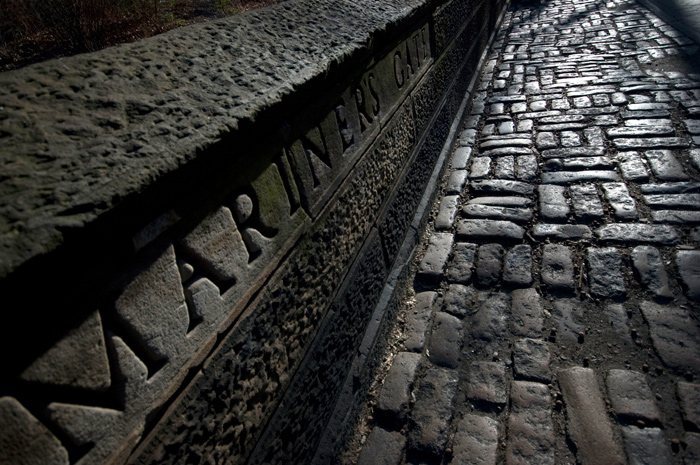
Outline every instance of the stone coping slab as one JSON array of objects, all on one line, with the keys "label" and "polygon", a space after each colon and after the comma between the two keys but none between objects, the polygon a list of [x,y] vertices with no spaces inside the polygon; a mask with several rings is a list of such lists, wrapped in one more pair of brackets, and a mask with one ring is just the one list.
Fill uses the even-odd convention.
[{"label": "stone coping slab", "polygon": [[236,139],[256,122],[280,111],[280,104],[285,103],[287,123],[279,120],[266,136],[285,138],[285,131],[294,131],[293,100],[318,91],[385,45],[382,37],[393,35],[412,22],[431,3],[420,0],[359,1],[306,0],[283,3],[228,18],[181,28],[147,39],[86,54],[44,62],[0,74],[0,279],[33,257],[53,251],[65,241],[65,232],[89,224],[168,176],[202,158],[208,147],[228,141],[217,156],[229,160],[244,156]]}]

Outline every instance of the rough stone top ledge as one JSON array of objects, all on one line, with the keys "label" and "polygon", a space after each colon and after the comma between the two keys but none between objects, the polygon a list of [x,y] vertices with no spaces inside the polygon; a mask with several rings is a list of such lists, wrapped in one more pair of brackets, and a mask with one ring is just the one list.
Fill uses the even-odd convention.
[{"label": "rough stone top ledge", "polygon": [[91,223],[168,174],[186,167],[207,147],[246,123],[252,123],[261,112],[274,107],[307,83],[337,75],[347,64],[369,56],[386,35],[417,17],[431,0],[294,0],[221,20],[177,29],[155,37],[91,53],[46,62],[0,74],[0,279],[7,276],[30,259],[54,251],[64,240],[64,231]]}]

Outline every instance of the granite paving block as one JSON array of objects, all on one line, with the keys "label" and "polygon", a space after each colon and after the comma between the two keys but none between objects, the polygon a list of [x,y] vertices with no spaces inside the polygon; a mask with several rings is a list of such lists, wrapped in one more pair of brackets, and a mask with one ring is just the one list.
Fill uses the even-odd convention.
[{"label": "granite paving block", "polygon": [[700,300],[700,251],[696,250],[678,250],[676,254],[676,262],[682,282],[684,286],[686,294],[689,298],[696,301]]},{"label": "granite paving block", "polygon": [[588,221],[598,219],[604,215],[603,207],[597,190],[595,184],[584,184],[580,185],[574,185],[569,188],[569,192],[576,217],[583,221]]},{"label": "granite paving block", "polygon": [[617,242],[644,242],[655,243],[665,245],[672,245],[680,243],[681,237],[678,230],[674,227],[666,225],[661,225],[641,223],[621,224],[623,223],[614,223],[598,228],[595,232],[596,236],[601,240]]},{"label": "granite paving block", "polygon": [[417,275],[417,279],[428,282],[438,282],[442,279],[452,247],[454,239],[454,235],[450,233],[442,233],[438,232],[433,234],[430,238],[428,247],[419,268]]},{"label": "granite paving block", "polygon": [[585,225],[557,224],[538,223],[532,227],[532,235],[536,238],[550,238],[562,240],[577,239],[589,239],[593,237],[593,235],[589,227]]},{"label": "granite paving block", "polygon": [[652,428],[642,429],[632,426],[624,426],[622,430],[625,446],[625,450],[630,464],[648,464],[669,465],[674,463],[668,443],[663,434],[662,430],[658,428]]},{"label": "granite paving block", "polygon": [[574,291],[574,274],[571,250],[567,246],[556,244],[545,244],[543,248],[541,268],[540,271],[543,284],[553,289],[558,289],[570,291]]},{"label": "granite paving block", "polygon": [[382,427],[375,426],[368,436],[363,446],[358,459],[357,465],[400,465],[403,460],[404,453],[406,446],[406,437],[400,432],[383,429]]},{"label": "granite paving block", "polygon": [[416,399],[414,406],[410,414],[410,426],[408,436],[408,449],[434,456],[442,456],[449,437],[449,425],[454,413],[452,402],[457,390],[458,376],[454,371],[442,368],[430,368],[415,390]]},{"label": "granite paving block", "polygon": [[477,311],[470,319],[468,325],[465,325],[465,329],[472,339],[471,344],[480,344],[484,342],[500,341],[506,333],[507,327],[508,310],[510,301],[509,296],[501,292],[498,292],[486,298],[479,306]]},{"label": "granite paving block", "polygon": [[667,299],[671,298],[673,294],[669,286],[668,275],[660,254],[659,250],[650,246],[637,246],[631,253],[631,258],[635,271],[646,288],[655,298]]},{"label": "granite paving block", "polygon": [[689,180],[688,176],[684,171],[682,166],[671,150],[648,150],[645,154],[650,166],[658,181],[684,181]]},{"label": "granite paving block", "polygon": [[546,385],[538,383],[519,381],[513,381],[511,388],[511,413],[508,419],[508,441],[506,449],[506,464],[529,464],[534,463],[546,465],[555,464],[555,433],[552,421],[551,395]]},{"label": "granite paving block", "polygon": [[590,290],[593,295],[601,297],[614,299],[623,297],[627,294],[624,277],[621,267],[621,259],[620,252],[615,247],[601,248],[591,248],[587,249],[588,274]]},{"label": "granite paving block", "polygon": [[661,359],[666,366],[681,372],[690,371],[700,375],[700,329],[687,310],[679,306],[671,305],[662,305],[646,301],[640,304],[640,308],[649,328],[653,344]]},{"label": "granite paving block", "polygon": [[511,319],[510,323],[511,331],[515,336],[522,337],[537,338],[542,336],[544,320],[544,311],[540,296],[535,289],[531,288],[525,289],[516,289],[511,294],[512,301],[511,312]]},{"label": "granite paving block", "polygon": [[627,221],[634,221],[639,219],[639,215],[636,208],[635,203],[629,193],[628,189],[624,183],[602,183],[602,188],[606,199],[612,208],[615,216],[618,220]]},{"label": "granite paving block", "polygon": [[633,420],[642,420],[648,424],[660,422],[661,417],[654,396],[643,373],[628,370],[614,369],[608,372],[606,380],[608,394],[613,410],[617,416]]},{"label": "granite paving block", "polygon": [[551,381],[550,360],[550,350],[546,342],[541,340],[525,338],[515,341],[513,351],[513,360],[514,364],[515,378],[543,382],[547,382]]},{"label": "granite paving block", "polygon": [[510,221],[465,219],[458,221],[457,225],[456,236],[457,240],[492,240],[496,239],[509,240],[520,240],[523,238],[525,231],[522,227]]},{"label": "granite paving block", "polygon": [[457,242],[454,247],[451,260],[448,264],[448,268],[447,277],[450,282],[465,284],[469,283],[471,280],[473,270],[474,262],[476,255],[477,245],[475,244],[461,242]]},{"label": "granite paving block", "polygon": [[432,315],[432,307],[437,297],[437,292],[423,292],[416,294],[415,302],[411,308],[407,313],[407,320],[405,333],[404,350],[414,352],[422,352],[425,344],[425,339],[429,321]]},{"label": "granite paving block", "polygon": [[454,316],[444,312],[437,312],[433,323],[433,327],[430,335],[427,353],[430,361],[439,366],[450,368],[455,368],[458,366],[463,342],[462,333],[462,322]]},{"label": "granite paving block", "polygon": [[505,404],[507,400],[506,371],[505,364],[498,362],[481,362],[472,362],[469,367],[467,382],[467,399],[478,402],[484,402],[498,404]]},{"label": "granite paving block", "polygon": [[532,282],[532,250],[530,245],[522,244],[514,247],[507,252],[505,257],[503,269],[503,282],[509,285],[519,287],[528,287]]},{"label": "granite paving block", "polygon": [[565,195],[566,187],[549,184],[541,184],[538,187],[540,216],[544,220],[550,222],[565,222],[570,211]]},{"label": "granite paving block", "polygon": [[499,423],[495,420],[488,417],[471,414],[467,414],[458,424],[452,447],[453,455],[449,465],[496,465],[497,461],[497,453],[499,434]]},{"label": "granite paving block", "polygon": [[418,366],[422,357],[421,354],[408,352],[399,352],[394,358],[383,383],[381,392],[377,400],[377,416],[384,419],[388,424],[402,424],[406,421],[408,413],[410,400],[410,393],[412,389]]},{"label": "granite paving block", "polygon": [[503,246],[496,243],[481,245],[478,250],[476,264],[476,282],[483,286],[492,286],[496,284],[500,281],[504,250]]},{"label": "granite paving block", "polygon": [[458,209],[459,197],[458,195],[449,195],[442,198],[434,225],[436,231],[447,231],[451,229],[454,224],[456,214]]},{"label": "granite paving block", "polygon": [[577,448],[578,459],[583,463],[597,465],[621,465],[626,463],[625,457],[620,446],[615,440],[611,423],[607,415],[602,395],[596,379],[595,373],[592,369],[581,367],[573,367],[559,372],[558,376],[566,407],[567,425],[567,430]]}]

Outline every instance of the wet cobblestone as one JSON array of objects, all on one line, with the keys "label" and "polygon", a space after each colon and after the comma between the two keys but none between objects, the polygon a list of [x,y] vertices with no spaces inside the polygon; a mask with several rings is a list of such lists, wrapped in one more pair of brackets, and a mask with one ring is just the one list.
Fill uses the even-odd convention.
[{"label": "wet cobblestone", "polygon": [[[416,297],[406,315],[403,349],[421,357],[413,384],[386,380],[394,411],[404,409],[409,384],[408,421],[386,433],[379,407],[365,447],[372,449],[379,436],[388,443],[380,463],[424,464],[569,463],[599,464],[648,463],[691,464],[700,461],[700,154],[700,76],[697,65],[700,47],[633,0],[556,0],[537,2],[521,1],[508,9],[475,88],[468,118],[459,135],[433,211],[435,215],[418,250]],[[405,364],[403,353],[394,363]]]}]

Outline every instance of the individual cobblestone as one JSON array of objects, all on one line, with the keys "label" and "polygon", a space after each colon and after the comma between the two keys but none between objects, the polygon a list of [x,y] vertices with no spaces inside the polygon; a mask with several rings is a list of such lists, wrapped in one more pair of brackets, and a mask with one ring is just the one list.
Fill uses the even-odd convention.
[{"label": "individual cobblestone", "polygon": [[700,211],[688,211],[666,210],[660,210],[656,211],[652,211],[652,218],[654,223],[666,223],[683,225],[688,224],[696,224],[700,223]]},{"label": "individual cobblestone", "polygon": [[521,240],[525,232],[522,227],[510,221],[490,220],[472,220],[467,219],[458,221],[456,237],[459,240],[487,240],[492,239],[515,240]]},{"label": "individual cobblestone", "polygon": [[572,185],[569,190],[576,217],[583,221],[590,221],[600,218],[605,214],[595,185],[592,184]]},{"label": "individual cobblestone", "polygon": [[[584,314],[582,306],[574,300],[570,299],[557,299],[554,303],[552,315],[554,320],[558,326],[558,332],[556,333],[556,341],[561,340],[567,344],[573,345],[582,342],[581,335],[586,333],[583,318]],[[554,339],[551,335],[550,331],[550,339]]]},{"label": "individual cobblestone", "polygon": [[587,251],[587,257],[589,273],[589,285],[592,294],[597,296],[614,299],[623,297],[627,294],[621,267],[621,259],[619,251],[615,248],[589,248]]},{"label": "individual cobblestone", "polygon": [[616,181],[620,179],[618,175],[615,171],[609,170],[591,170],[589,171],[569,171],[547,172],[541,174],[541,182],[547,184],[561,184],[566,185],[583,182],[598,181]]},{"label": "individual cobblestone", "polygon": [[483,197],[476,197],[469,200],[468,203],[470,204],[493,205],[511,207],[526,208],[532,205],[532,200],[526,197],[510,196],[487,196]]},{"label": "individual cobblestone", "polygon": [[425,344],[425,338],[426,332],[432,313],[432,307],[437,297],[437,293],[433,292],[424,292],[416,294],[415,303],[408,312],[405,335],[404,350],[414,352],[422,352]]},{"label": "individual cobblestone", "polygon": [[531,220],[533,215],[531,210],[523,208],[518,208],[476,204],[467,204],[462,209],[462,214],[467,218],[482,218],[498,220],[504,220],[523,223]]},{"label": "individual cobblestone", "polygon": [[639,187],[642,194],[674,194],[695,193],[700,192],[700,183],[696,182],[664,182],[660,183],[654,183],[644,184]]},{"label": "individual cobblestone", "polygon": [[540,215],[543,220],[550,222],[566,222],[570,210],[565,195],[566,187],[547,184],[542,184],[538,186],[539,199]]},{"label": "individual cobblestone", "polygon": [[447,275],[450,282],[464,284],[468,284],[471,280],[476,252],[477,248],[476,244],[459,242],[455,244],[451,259],[448,265],[448,271]]},{"label": "individual cobblestone", "polygon": [[495,243],[479,246],[476,263],[477,283],[483,286],[492,286],[499,282],[502,269],[503,255],[505,251],[502,245]]},{"label": "individual cobblestone", "polygon": [[677,393],[683,413],[683,420],[688,426],[696,431],[700,430],[700,385],[684,382],[679,382],[677,388]]},{"label": "individual cobblestone", "polygon": [[505,364],[498,362],[472,362],[469,367],[469,372],[467,384],[467,399],[476,402],[481,402],[497,404],[505,404],[507,400],[506,379],[506,373]]},{"label": "individual cobblestone", "polygon": [[644,374],[627,370],[615,369],[608,371],[606,382],[609,398],[616,415],[620,417],[632,420],[642,420],[647,424],[657,423],[660,422],[660,415],[652,392],[648,384]]},{"label": "individual cobblestone", "polygon": [[542,331],[544,320],[544,310],[541,301],[541,297],[534,288],[514,290],[511,295],[512,299],[511,316],[511,333],[519,337],[537,338],[542,336]]},{"label": "individual cobblestone", "polygon": [[582,157],[586,156],[590,157],[595,156],[603,156],[605,151],[603,147],[578,147],[576,148],[565,148],[545,150],[541,153],[542,157],[546,159],[553,158],[559,158]]},{"label": "individual cobblestone", "polygon": [[463,343],[462,334],[462,322],[454,316],[444,312],[438,312],[435,317],[429,341],[427,353],[430,360],[436,365],[449,368],[456,368],[459,364],[461,349]]},{"label": "individual cobblestone", "polygon": [[538,133],[536,137],[536,147],[541,150],[556,148],[558,145],[557,141],[553,132],[549,132],[543,131]]},{"label": "individual cobblestone", "polygon": [[615,442],[611,423],[608,418],[602,396],[593,369],[578,367],[573,367],[559,372],[559,383],[561,387],[566,405],[567,423],[567,429],[577,447],[577,455],[582,463],[604,465],[625,464],[625,460],[620,445]]},{"label": "individual cobblestone", "polygon": [[435,220],[435,231],[446,231],[451,229],[454,223],[457,212],[459,199],[458,195],[443,196],[439,209],[438,214]]},{"label": "individual cobblestone", "polygon": [[519,287],[527,287],[533,282],[532,273],[532,250],[530,245],[522,244],[514,247],[507,252],[505,257],[503,271],[503,282],[509,285]]},{"label": "individual cobblestone", "polygon": [[606,157],[595,157],[576,157],[563,159],[557,158],[548,159],[543,166],[543,171],[557,171],[561,170],[570,171],[613,169],[614,165],[613,161]]},{"label": "individual cobblestone", "polygon": [[644,202],[652,208],[683,208],[700,209],[700,194],[652,194],[644,196]]},{"label": "individual cobblestone", "polygon": [[515,175],[515,156],[505,156],[503,157],[499,157],[496,161],[496,165],[494,171],[494,177],[501,179],[514,179]]},{"label": "individual cobblestone", "polygon": [[516,159],[516,179],[527,182],[531,182],[535,180],[537,175],[537,160],[536,156],[532,155],[526,155],[522,156],[518,156]]},{"label": "individual cobblestone", "polygon": [[553,289],[560,289],[570,291],[574,291],[574,273],[572,256],[569,248],[565,246],[556,244],[546,244],[543,249],[541,269],[541,277],[543,284]]},{"label": "individual cobblestone", "polygon": [[685,181],[690,179],[684,171],[682,166],[675,157],[671,151],[667,150],[650,150],[645,153],[646,157],[653,172],[658,180],[663,181]]},{"label": "individual cobblestone", "polygon": [[476,313],[472,317],[467,330],[472,340],[472,344],[476,341],[490,342],[501,340],[506,333],[507,316],[507,312],[509,305],[509,300],[507,295],[502,293],[495,293],[482,302]]},{"label": "individual cobblestone", "polygon": [[629,462],[635,464],[647,464],[670,465],[675,462],[672,457],[666,440],[660,428],[654,428],[640,429],[636,427],[627,426],[622,428],[622,432],[624,439],[625,449]]},{"label": "individual cobblestone", "polygon": [[617,156],[618,165],[622,174],[622,176],[626,181],[643,182],[647,182],[650,177],[645,164],[643,162],[641,157],[638,152],[621,152]]},{"label": "individual cobblestone", "polygon": [[400,465],[403,460],[403,456],[406,445],[406,437],[399,432],[384,429],[376,425],[370,433],[364,445],[358,459],[358,465]]},{"label": "individual cobblestone", "polygon": [[384,419],[385,423],[403,425],[407,419],[409,409],[410,397],[410,393],[413,388],[416,372],[421,359],[421,355],[416,353],[406,352],[399,352],[394,359],[385,379],[381,392],[377,400],[377,416]]},{"label": "individual cobblestone", "polygon": [[617,219],[628,221],[634,221],[639,219],[639,215],[636,208],[635,203],[629,193],[625,184],[623,183],[603,183],[602,186],[605,197],[611,206]]},{"label": "individual cobblestone", "polygon": [[473,150],[471,147],[458,147],[455,151],[451,161],[451,167],[456,170],[462,170],[466,169],[471,159],[471,155]]},{"label": "individual cobblestone", "polygon": [[601,240],[619,242],[642,242],[655,243],[665,245],[672,245],[680,243],[681,237],[677,229],[671,226],[663,225],[654,225],[642,223],[637,223],[633,224],[611,224],[598,228],[595,232],[596,236]]},{"label": "individual cobblestone", "polygon": [[474,193],[492,194],[503,195],[531,195],[534,191],[534,187],[530,184],[519,181],[501,180],[488,180],[486,181],[476,181],[470,183],[471,191]]},{"label": "individual cobblestone", "polygon": [[511,388],[511,413],[508,420],[508,443],[506,449],[506,463],[511,464],[555,464],[554,452],[555,438],[552,416],[551,397],[546,385],[537,383],[521,381],[514,381]]},{"label": "individual cobblestone", "polygon": [[446,185],[445,190],[445,194],[450,194],[459,195],[464,188],[468,174],[467,170],[460,169],[452,171]]},{"label": "individual cobblestone", "polygon": [[591,239],[593,235],[589,227],[584,225],[558,224],[550,224],[538,223],[532,228],[532,233],[535,238],[550,238],[562,240],[579,239]]},{"label": "individual cobblestone", "polygon": [[442,456],[449,437],[449,425],[453,415],[452,402],[457,390],[458,376],[454,371],[442,368],[430,368],[415,391],[416,397],[415,404],[410,415],[410,426],[408,436],[408,449],[434,456]]},{"label": "individual cobblestone", "polygon": [[651,149],[686,148],[690,145],[688,141],[682,138],[676,137],[657,137],[655,138],[624,138],[614,139],[613,143],[617,149],[622,150]]},{"label": "individual cobblestone", "polygon": [[443,275],[446,267],[448,258],[451,251],[454,237],[451,233],[436,233],[431,236],[429,245],[420,266],[417,276],[418,279],[428,282],[439,282]]},{"label": "individual cobblestone", "polygon": [[605,312],[612,328],[618,336],[620,340],[630,343],[633,342],[631,334],[630,316],[623,306],[624,305],[615,303],[613,304],[607,304],[605,307]]},{"label": "individual cobblestone", "polygon": [[656,299],[669,299],[674,297],[669,285],[668,275],[660,254],[659,250],[650,246],[637,246],[631,253],[631,257],[635,271],[646,288]]},{"label": "individual cobblestone", "polygon": [[449,465],[495,465],[497,462],[497,457],[499,422],[488,417],[468,414],[459,422],[452,446],[453,456]]},{"label": "individual cobblestone", "polygon": [[514,344],[513,354],[514,370],[515,378],[529,380],[544,382],[551,382],[550,359],[550,351],[546,342],[539,340],[526,338],[517,340]]},{"label": "individual cobblestone", "polygon": [[491,157],[474,157],[472,161],[471,167],[469,171],[469,179],[478,179],[487,177],[489,174],[491,166]]},{"label": "individual cobblestone", "polygon": [[664,306],[647,301],[641,303],[640,308],[649,327],[654,346],[665,365],[674,369],[684,372],[688,370],[700,375],[700,330],[686,309],[676,306]]},{"label": "individual cobblestone", "polygon": [[700,300],[700,251],[696,250],[679,250],[676,255],[676,264],[678,268],[680,276],[686,290],[686,293],[689,298],[693,300]]},{"label": "individual cobblestone", "polygon": [[448,289],[443,302],[443,311],[459,318],[462,318],[469,314],[474,313],[475,310],[469,305],[470,299],[477,293],[473,287],[459,284],[451,284]]}]

